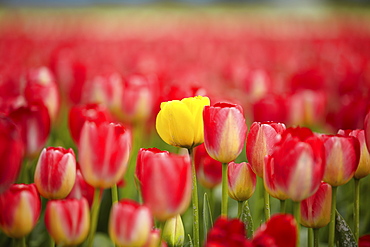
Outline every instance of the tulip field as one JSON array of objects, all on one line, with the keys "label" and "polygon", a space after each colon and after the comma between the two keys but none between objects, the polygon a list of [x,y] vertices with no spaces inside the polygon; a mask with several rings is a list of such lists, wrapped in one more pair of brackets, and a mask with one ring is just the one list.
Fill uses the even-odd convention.
[{"label": "tulip field", "polygon": [[250,247],[329,247],[370,246],[370,82],[370,9],[318,6],[299,7],[236,5],[199,6],[180,6],[168,4],[149,6],[104,6],[73,8],[2,8],[0,14],[0,246],[41,247],[57,246],[108,247],[155,247],[159,246]]}]

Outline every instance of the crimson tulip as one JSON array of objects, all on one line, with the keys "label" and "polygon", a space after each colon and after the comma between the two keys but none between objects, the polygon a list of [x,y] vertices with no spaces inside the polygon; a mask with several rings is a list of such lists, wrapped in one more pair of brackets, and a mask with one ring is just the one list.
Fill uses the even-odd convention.
[{"label": "crimson tulip", "polygon": [[120,124],[104,122],[99,125],[94,122],[86,121],[82,129],[78,149],[79,147],[79,159],[81,172],[87,183],[97,188],[109,188],[116,184],[122,179],[127,167],[129,156],[131,149],[131,133]]},{"label": "crimson tulip", "polygon": [[246,148],[246,154],[249,162],[252,168],[256,175],[263,178],[263,173],[264,159],[266,155],[270,155],[275,144],[278,140],[277,135],[282,133],[286,128],[283,123],[269,122],[254,122],[251,126],[247,137]]},{"label": "crimson tulip", "polygon": [[15,182],[21,169],[23,155],[24,151],[24,147],[22,139],[18,129],[14,122],[9,118],[0,114],[0,156],[1,160],[0,171],[0,194],[9,188],[11,184]]},{"label": "crimson tulip", "polygon": [[41,203],[40,196],[34,184],[13,184],[9,189],[0,195],[0,229],[6,234],[10,237],[15,238],[20,238],[25,236],[30,233],[35,226],[39,218],[41,211]]},{"label": "crimson tulip", "polygon": [[298,202],[307,198],[314,194],[318,189],[324,174],[325,164],[325,155],[324,146],[320,138],[313,134],[313,133],[310,129],[302,127],[297,127],[295,128],[287,128],[282,134],[281,139],[274,148],[272,154],[275,177],[276,186],[289,196],[293,201]]},{"label": "crimson tulip", "polygon": [[48,201],[46,206],[45,213],[45,224],[46,228],[50,235],[54,240],[56,244],[69,246],[74,245],[78,245],[82,243],[87,237],[90,226],[90,218],[89,214],[90,212],[87,200],[84,198],[79,199],[75,199],[53,200]]},{"label": "crimson tulip", "polygon": [[70,133],[72,137],[76,144],[78,144],[80,137],[82,128],[85,122],[87,121],[96,123],[96,125],[100,125],[101,123],[106,122],[110,120],[109,112],[104,106],[96,104],[88,104],[84,105],[77,105],[72,107],[69,113],[69,123],[68,121]]},{"label": "crimson tulip", "polygon": [[136,175],[140,183],[140,187],[144,203],[151,211],[154,217],[161,221],[164,221],[177,215],[184,213],[189,205],[191,196],[191,167],[189,157],[174,154],[154,148],[148,149],[140,149],[137,160]]},{"label": "crimson tulip", "polygon": [[197,175],[197,179],[200,184],[206,188],[213,188],[221,183],[222,177],[222,163],[210,157],[205,148],[204,144],[201,144],[194,149],[194,159]]},{"label": "crimson tulip", "polygon": [[243,149],[246,137],[247,127],[243,113],[243,109],[240,105],[220,102],[212,106],[205,106],[203,111],[204,131],[204,140],[206,149],[211,157],[223,163],[227,163],[236,159]]},{"label": "crimson tulip", "polygon": [[122,200],[113,204],[111,209],[109,221],[109,234],[111,238],[118,246],[125,247],[140,247],[144,245],[148,240],[153,223],[152,222],[152,218],[150,210],[146,206],[142,205],[130,200]]}]

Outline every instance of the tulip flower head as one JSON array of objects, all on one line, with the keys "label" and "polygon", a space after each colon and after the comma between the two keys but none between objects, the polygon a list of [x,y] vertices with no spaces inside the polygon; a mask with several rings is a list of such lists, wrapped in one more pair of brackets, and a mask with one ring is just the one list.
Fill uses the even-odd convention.
[{"label": "tulip flower head", "polygon": [[206,106],[203,111],[204,129],[204,138],[206,150],[211,157],[223,163],[228,163],[236,159],[243,149],[246,137],[247,127],[243,113],[243,109],[240,105],[228,103],[217,103],[213,106]]},{"label": "tulip flower head", "polygon": [[281,136],[281,140],[275,146],[272,153],[273,163],[273,170],[275,174],[275,178],[276,186],[286,194],[294,201],[302,201],[315,193],[319,187],[324,174],[325,164],[325,155],[323,143],[320,138],[313,134],[313,133],[309,128],[297,127],[295,128],[289,128],[284,131]]},{"label": "tulip flower head", "polygon": [[163,239],[171,246],[176,247],[180,247],[184,245],[185,236],[185,232],[183,223],[180,215],[178,215],[174,217],[166,221],[166,222],[163,229]]},{"label": "tulip flower head", "polygon": [[178,147],[188,148],[192,148],[204,142],[203,122],[202,113],[204,107],[210,104],[209,97],[196,96],[182,99],[181,101],[175,100],[161,103],[161,109],[158,114],[156,120],[156,129],[159,135],[167,144]]},{"label": "tulip flower head", "polygon": [[364,126],[365,137],[366,145],[367,146],[369,153],[370,151],[370,110],[365,117]]},{"label": "tulip flower head", "polygon": [[75,182],[76,174],[76,165],[75,154],[71,148],[67,150],[63,148],[59,147],[49,147],[44,149],[41,153],[36,167],[34,179],[36,187],[42,196],[48,199],[60,199],[64,198],[69,194],[73,187]]},{"label": "tulip flower head", "polygon": [[266,190],[271,196],[280,200],[285,200],[289,198],[289,196],[276,185],[275,171],[273,170],[275,169],[274,164],[274,160],[272,156],[268,155],[265,158],[263,172],[264,170],[263,182],[264,180],[264,186]]},{"label": "tulip flower head", "polygon": [[355,137],[351,136],[344,136],[339,134],[337,135],[323,135],[322,138],[324,143],[326,154],[326,165],[325,172],[323,180],[332,186],[339,186],[347,183],[354,175],[357,168],[359,164],[360,154],[360,146],[359,142]]},{"label": "tulip flower head", "polygon": [[81,172],[87,183],[97,188],[108,188],[119,182],[122,179],[127,167],[129,156],[131,149],[131,133],[120,124],[105,122],[99,125],[94,122],[86,121],[82,129],[79,145],[79,159]]},{"label": "tulip flower head", "polygon": [[239,163],[230,162],[228,165],[228,193],[231,198],[239,202],[248,200],[253,194],[255,189],[256,183],[256,176],[251,167],[250,164],[245,162]]},{"label": "tulip flower head", "polygon": [[67,199],[73,199],[71,198],[77,199],[86,198],[91,208],[93,200],[94,194],[94,187],[88,184],[84,179],[79,169],[77,169],[76,174],[76,178],[75,183],[71,191],[66,198]]},{"label": "tulip flower head", "polygon": [[13,184],[9,189],[0,195],[0,228],[4,233],[10,237],[15,238],[20,238],[25,236],[29,234],[35,226],[39,218],[41,211],[41,203],[40,196],[34,184]]},{"label": "tulip flower head", "polygon": [[283,123],[267,122],[254,122],[251,126],[247,137],[246,150],[246,154],[249,162],[253,170],[258,177],[263,177],[263,172],[264,160],[266,155],[271,155],[273,147],[278,140],[277,135],[282,133],[286,128]]},{"label": "tulip flower head", "polygon": [[330,220],[331,209],[332,195],[332,189],[330,185],[324,182],[322,182],[319,188],[315,194],[301,202],[301,214],[300,223],[304,226],[310,228],[321,228],[329,224]]},{"label": "tulip flower head", "polygon": [[46,228],[50,235],[54,240],[56,244],[65,246],[78,245],[82,243],[87,237],[90,226],[90,212],[87,200],[84,198],[80,199],[74,199],[54,200],[48,201],[46,206],[45,213],[45,224]]},{"label": "tulip flower head", "polygon": [[18,129],[14,122],[10,118],[0,115],[0,156],[1,160],[0,169],[0,194],[6,190],[14,183],[18,176],[19,172],[21,168],[23,155],[24,151],[24,147],[22,139]]},{"label": "tulip flower head", "polygon": [[166,151],[162,151],[155,148],[148,149],[140,149],[137,160],[136,175],[140,182],[140,186],[144,203],[151,211],[154,217],[160,221],[164,221],[177,215],[184,213],[189,205],[191,197],[191,169],[189,156],[184,156],[172,154]]}]

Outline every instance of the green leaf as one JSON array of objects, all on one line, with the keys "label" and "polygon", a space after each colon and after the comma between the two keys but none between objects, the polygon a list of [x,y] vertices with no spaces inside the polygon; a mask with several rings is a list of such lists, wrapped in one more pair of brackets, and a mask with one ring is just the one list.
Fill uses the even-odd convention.
[{"label": "green leaf", "polygon": [[211,208],[210,205],[207,193],[204,193],[203,210],[203,224],[204,240],[208,239],[207,238],[207,235],[208,231],[213,225]]},{"label": "green leaf", "polygon": [[339,247],[356,247],[358,246],[355,240],[355,238],[348,224],[347,223],[339,213],[336,209],[336,217],[335,230],[335,234],[336,246]]},{"label": "green leaf", "polygon": [[190,235],[191,234],[188,234],[189,240],[189,247],[193,247],[193,244],[192,239]]}]

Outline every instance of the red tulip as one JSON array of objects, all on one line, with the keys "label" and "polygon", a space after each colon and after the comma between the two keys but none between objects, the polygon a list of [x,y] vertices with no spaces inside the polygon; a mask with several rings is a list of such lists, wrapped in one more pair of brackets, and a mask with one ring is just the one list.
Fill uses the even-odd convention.
[{"label": "red tulip", "polygon": [[206,188],[213,188],[222,182],[222,163],[210,157],[205,148],[204,144],[201,144],[194,149],[194,160],[196,168],[197,174],[197,179],[200,184]]},{"label": "red tulip", "polygon": [[310,228],[321,228],[329,224],[330,220],[331,209],[332,195],[332,189],[330,185],[324,182],[322,182],[319,188],[315,194],[301,202],[301,219],[300,223],[304,226]]},{"label": "red tulip", "polygon": [[140,247],[144,245],[150,237],[150,233],[153,223],[152,217],[150,211],[146,206],[142,205],[130,200],[122,200],[113,204],[111,209],[109,221],[109,234],[111,238],[118,246],[127,247]]},{"label": "red tulip", "polygon": [[247,127],[244,117],[242,107],[239,105],[227,103],[217,103],[213,106],[205,106],[203,111],[204,129],[204,140],[207,151],[211,157],[223,163],[228,163],[236,159],[243,149],[246,137]]},{"label": "red tulip", "polygon": [[94,194],[94,187],[88,184],[84,179],[79,169],[77,169],[76,174],[76,178],[75,183],[71,191],[66,198],[67,199],[77,199],[86,198],[91,208],[93,200]]},{"label": "red tulip", "polygon": [[280,95],[269,94],[269,95],[264,96],[264,97],[253,104],[253,121],[257,121],[261,122],[265,121],[286,122],[288,114],[287,111],[288,107],[287,106],[287,102],[286,98]]},{"label": "red tulip", "polygon": [[25,236],[30,233],[35,226],[39,218],[41,211],[41,203],[40,196],[34,184],[13,184],[9,189],[0,195],[0,229],[6,234],[10,237],[15,238],[20,238]]},{"label": "red tulip", "polygon": [[189,157],[172,154],[166,151],[162,151],[155,148],[149,149],[140,149],[137,160],[136,175],[142,185],[140,186],[144,203],[149,207],[154,217],[161,221],[166,220],[180,214],[184,213],[189,205],[191,196],[191,169]]},{"label": "red tulip", "polygon": [[270,155],[275,144],[278,140],[277,135],[282,133],[286,128],[283,123],[267,122],[254,122],[251,126],[250,130],[247,137],[246,149],[246,153],[248,160],[257,176],[263,177],[263,173],[264,159],[266,155]]},{"label": "red tulip", "polygon": [[364,123],[364,128],[365,136],[366,146],[367,146],[369,153],[370,151],[370,111],[369,111],[366,116]]},{"label": "red tulip", "polygon": [[47,147],[49,148],[44,148],[39,158],[36,168],[34,176],[35,185],[42,196],[48,199],[60,199],[65,198],[69,194],[72,189],[75,182],[76,174],[76,164],[75,155],[72,149],[67,150],[61,147]]},{"label": "red tulip", "polygon": [[98,125],[94,122],[86,121],[81,131],[79,146],[79,159],[81,172],[87,183],[97,188],[108,188],[121,181],[126,170],[131,148],[131,133],[120,124],[104,122]]},{"label": "red tulip", "polygon": [[19,172],[21,168],[24,149],[23,141],[17,127],[11,119],[7,117],[0,115],[0,156],[1,160],[0,171],[0,194],[9,188],[12,183],[14,183],[18,176]]},{"label": "red tulip", "polygon": [[310,129],[298,127],[296,128],[288,128],[282,133],[281,140],[276,145],[272,154],[274,169],[276,186],[286,194],[294,201],[302,201],[315,193],[319,187],[324,174],[325,164],[325,156],[323,144],[319,137],[315,136]]},{"label": "red tulip", "polygon": [[352,136],[334,135],[323,135],[322,138],[324,143],[326,154],[326,166],[324,175],[323,180],[332,186],[339,186],[347,183],[354,175],[359,163],[360,155],[360,146],[359,142],[356,138]]},{"label": "red tulip", "polygon": [[110,117],[107,109],[101,105],[95,104],[88,104],[86,105],[81,105],[72,107],[69,113],[69,129],[72,137],[76,144],[78,144],[80,137],[82,128],[85,122],[87,121],[96,123],[96,125],[100,125],[101,123],[109,121]]},{"label": "red tulip", "polygon": [[289,198],[289,196],[283,191],[279,188],[278,188],[276,184],[274,160],[271,156],[266,156],[265,158],[264,167],[263,172],[264,170],[264,174],[263,178],[264,182],[264,186],[266,190],[271,196],[280,200],[285,200]]},{"label": "red tulip", "polygon": [[339,129],[338,134],[346,136],[352,136],[356,138],[359,141],[360,145],[360,157],[359,164],[354,175],[354,178],[359,179],[361,179],[365,177],[370,174],[370,154],[366,146],[364,130],[356,129],[358,130],[346,130],[348,131],[340,130]]},{"label": "red tulip", "polygon": [[46,67],[40,67],[35,69],[29,70],[29,71],[26,77],[26,85],[24,91],[25,98],[27,102],[31,104],[40,102],[45,105],[48,110],[51,121],[55,121],[57,117],[59,111],[60,103],[59,93],[57,85],[53,76],[50,70]]},{"label": "red tulip", "polygon": [[50,235],[54,240],[56,244],[69,246],[74,245],[78,245],[82,243],[87,237],[90,226],[90,212],[87,200],[83,198],[79,200],[76,199],[52,200],[47,202],[45,213],[45,224],[46,228]]},{"label": "red tulip", "polygon": [[252,170],[250,164],[245,162],[239,163],[230,162],[228,165],[228,193],[231,198],[239,202],[248,200],[253,194],[255,190],[256,182],[256,174]]},{"label": "red tulip", "polygon": [[11,112],[9,116],[15,123],[20,129],[20,131],[25,147],[26,156],[30,157],[34,157],[38,155],[40,151],[45,144],[48,138],[50,131],[51,126],[49,114],[47,109],[44,105],[40,104],[34,104],[36,105],[24,106],[20,107]]}]

